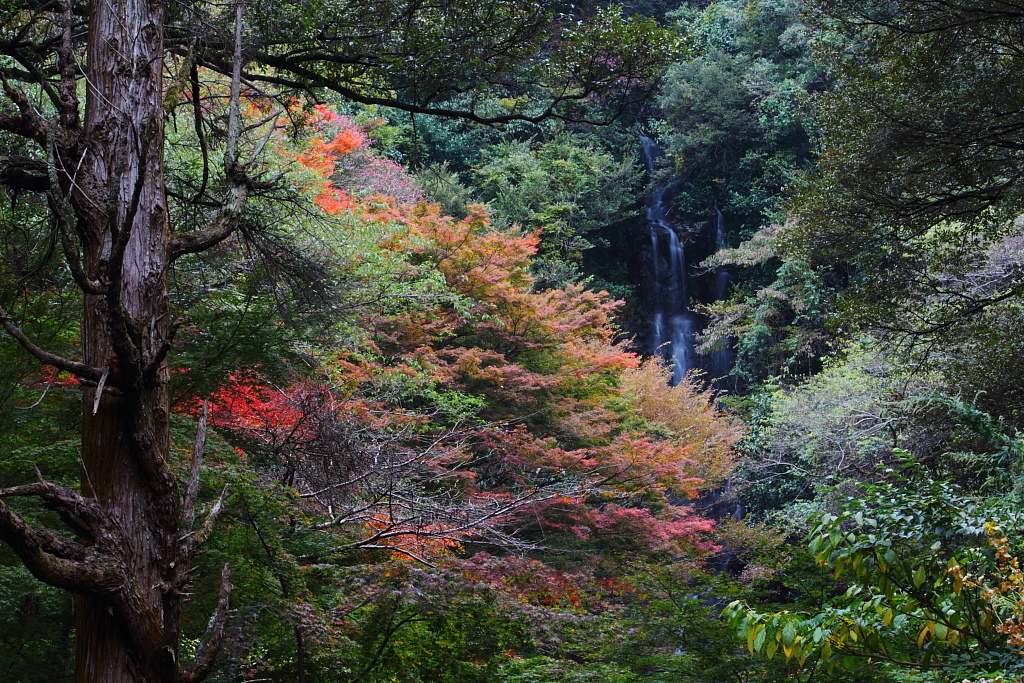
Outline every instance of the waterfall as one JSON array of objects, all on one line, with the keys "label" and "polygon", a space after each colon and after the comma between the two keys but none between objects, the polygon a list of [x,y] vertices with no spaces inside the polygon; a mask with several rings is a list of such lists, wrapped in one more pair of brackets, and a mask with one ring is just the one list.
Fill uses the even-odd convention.
[{"label": "waterfall", "polygon": [[[735,360],[733,351],[729,349],[722,349],[712,353],[710,360],[710,370],[712,375],[717,378],[725,377],[731,369]],[[723,301],[726,297],[731,274],[725,267],[719,267],[713,274],[713,280],[711,284],[711,291],[712,301]],[[715,217],[715,252],[726,248],[724,216],[716,201],[713,206]]]},{"label": "waterfall", "polygon": [[[713,293],[714,301],[720,301],[725,298],[730,274],[728,270],[724,268],[718,268],[715,273],[715,279],[713,287]],[[725,248],[724,216],[716,202],[714,205],[716,234],[715,235],[715,247],[716,251]]]},{"label": "waterfall", "polygon": [[[676,232],[667,221],[668,198],[671,193],[671,183],[654,185],[645,201],[645,228],[650,237],[650,282],[648,288],[650,293],[651,327],[648,336],[648,346],[651,352],[659,354],[673,364],[673,383],[678,382],[694,365],[694,337],[696,322],[688,307],[687,268],[685,249]],[[642,158],[649,174],[653,179],[657,160],[663,153],[653,140],[641,134]]]}]

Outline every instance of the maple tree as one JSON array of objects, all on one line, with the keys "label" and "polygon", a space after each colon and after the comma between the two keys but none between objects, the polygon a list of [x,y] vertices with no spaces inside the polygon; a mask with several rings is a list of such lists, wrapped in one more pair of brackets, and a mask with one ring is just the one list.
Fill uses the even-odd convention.
[{"label": "maple tree", "polygon": [[[689,390],[687,409],[681,401],[669,418],[642,404],[653,403],[655,385],[667,386],[667,377],[649,364],[632,376],[646,378],[646,399],[636,398],[639,415],[669,423],[670,439],[624,428],[608,403],[624,396],[619,380],[638,364],[633,355],[612,344],[614,301],[576,286],[533,292],[528,268],[538,237],[490,230],[487,216],[479,206],[461,221],[442,216],[429,205],[403,205],[381,198],[363,201],[330,183],[337,164],[366,142],[350,122],[321,113],[336,128],[331,139],[316,139],[297,159],[323,180],[313,201],[327,213],[359,214],[361,220],[382,225],[378,249],[409,260],[409,266],[440,272],[452,294],[390,316],[366,310],[360,326],[367,332],[366,351],[326,352],[323,371],[331,384],[299,384],[277,389],[237,379],[221,391],[212,413],[213,423],[231,429],[281,458],[284,481],[331,511],[337,523],[358,521],[369,529],[367,545],[383,541],[414,557],[430,537],[443,549],[487,533],[512,548],[532,545],[498,530],[519,515],[535,518],[545,510],[553,516],[541,526],[568,530],[584,539],[593,529],[670,544],[711,528],[663,498],[669,494],[686,497],[717,483],[731,464],[730,449],[740,433],[693,388],[677,387],[673,396]],[[469,501],[443,510],[421,492],[417,511],[415,470],[433,486],[458,487]],[[325,449],[372,451],[374,466],[358,471],[367,454],[336,457],[338,472],[323,471]],[[396,517],[391,495],[381,496],[375,486],[385,485],[389,491],[404,490],[407,508]],[[663,511],[632,507],[629,501],[647,496],[662,501]],[[600,490],[607,503],[596,508],[587,501]],[[461,413],[444,403],[461,400]],[[343,502],[363,487],[357,499]]]},{"label": "maple tree", "polygon": [[[300,665],[308,673],[313,651],[323,675],[355,656],[336,638],[350,631],[387,654],[362,660],[370,669],[384,671],[407,660],[396,642],[430,643],[429,631],[485,594],[513,630],[522,628],[515,647],[537,647],[525,634],[538,628],[528,604],[556,611],[558,623],[574,623],[622,593],[580,566],[565,575],[534,560],[499,559],[488,554],[537,552],[554,546],[585,547],[591,552],[667,558],[700,557],[715,551],[710,522],[692,513],[686,501],[717,484],[732,465],[731,447],[742,435],[736,423],[712,406],[709,395],[686,383],[669,390],[667,371],[614,344],[613,300],[578,286],[536,291],[529,270],[539,236],[493,229],[483,208],[474,206],[463,220],[442,216],[436,207],[365,194],[337,179],[340,165],[354,178],[375,152],[355,122],[322,109],[313,112],[316,137],[291,153],[311,176],[307,197],[323,215],[322,230],[372,235],[357,251],[336,260],[355,270],[385,262],[394,288],[390,306],[362,305],[350,311],[360,334],[339,345],[322,340],[314,345],[315,371],[280,383],[259,366],[238,369],[210,398],[209,420],[263,477],[298,494],[289,526],[273,541],[268,535],[281,521],[261,516],[266,555],[272,556],[296,650],[283,649],[275,661],[247,663],[253,673]],[[370,573],[359,589],[318,597],[318,572],[345,572],[348,565]],[[407,596],[451,572],[463,574],[439,595]],[[181,406],[198,417],[203,408],[191,398]],[[334,616],[359,603],[367,607],[347,617]],[[262,485],[246,496],[278,495]],[[490,607],[468,618],[491,619]],[[455,658],[478,657],[470,648]]]}]

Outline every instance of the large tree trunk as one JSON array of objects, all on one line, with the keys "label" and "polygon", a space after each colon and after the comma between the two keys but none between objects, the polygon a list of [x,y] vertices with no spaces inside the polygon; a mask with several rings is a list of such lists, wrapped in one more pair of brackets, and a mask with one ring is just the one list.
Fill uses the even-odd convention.
[{"label": "large tree trunk", "polygon": [[[159,0],[97,0],[91,4],[87,69],[88,85],[84,126],[85,154],[81,167],[86,184],[72,196],[79,219],[85,272],[109,281],[110,295],[85,295],[82,334],[85,363],[109,370],[111,388],[96,399],[97,386],[85,390],[82,450],[82,491],[96,498],[120,532],[123,568],[138,594],[133,600],[152,630],[142,635],[102,595],[78,597],[76,673],[77,683],[128,683],[141,680],[173,680],[177,647],[178,601],[172,582],[179,532],[178,495],[167,465],[169,431],[166,369],[157,354],[170,333],[166,280],[169,232],[164,186],[162,82],[164,6]],[[152,643],[154,634],[160,634],[161,643]]]}]

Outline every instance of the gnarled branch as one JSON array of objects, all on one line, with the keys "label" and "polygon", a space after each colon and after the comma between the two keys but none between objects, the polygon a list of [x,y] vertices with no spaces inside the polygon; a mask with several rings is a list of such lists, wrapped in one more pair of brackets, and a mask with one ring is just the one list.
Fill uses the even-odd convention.
[{"label": "gnarled branch", "polygon": [[52,183],[46,174],[47,164],[41,160],[28,157],[12,156],[0,156],[0,184],[19,190],[25,190],[35,192],[44,192],[50,189]]},{"label": "gnarled branch", "polygon": [[205,229],[173,236],[169,246],[169,262],[185,254],[202,252],[229,237],[238,226],[242,217],[250,183],[243,166],[239,162],[238,146],[241,121],[240,101],[241,93],[242,53],[241,47],[243,7],[240,3],[236,9],[235,42],[233,62],[228,126],[224,160],[228,189],[227,196],[212,224]]},{"label": "gnarled branch", "polygon": [[0,323],[7,332],[18,341],[21,346],[40,362],[44,364],[94,382],[99,382],[103,375],[103,370],[80,362],[70,360],[44,350],[31,341],[6,313],[0,307]]},{"label": "gnarled branch", "polygon": [[100,556],[56,533],[31,524],[15,511],[0,502],[0,539],[7,543],[20,558],[28,570],[38,579],[53,586],[79,593],[98,593],[111,589],[111,572],[103,566]]},{"label": "gnarled branch", "polygon": [[183,501],[181,526],[186,532],[191,530],[195,517],[195,508],[198,498],[200,479],[200,469],[205,453],[206,437],[209,405],[209,401],[204,401],[197,428],[192,454],[189,477],[185,489]]},{"label": "gnarled branch", "polygon": [[82,520],[91,534],[95,537],[109,531],[110,527],[109,520],[104,510],[94,500],[84,497],[80,493],[44,480],[40,477],[39,481],[29,484],[0,489],[0,498],[9,497],[39,497],[48,507],[68,513]]}]

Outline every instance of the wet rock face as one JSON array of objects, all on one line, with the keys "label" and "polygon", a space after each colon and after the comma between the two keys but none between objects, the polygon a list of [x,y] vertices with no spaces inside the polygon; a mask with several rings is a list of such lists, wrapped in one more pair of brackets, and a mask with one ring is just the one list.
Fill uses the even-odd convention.
[{"label": "wet rock face", "polygon": [[[673,190],[671,182],[654,186],[646,198],[643,230],[649,237],[643,287],[650,316],[646,347],[648,353],[661,355],[674,366],[674,382],[678,380],[694,366],[694,334],[698,323],[688,307],[688,278],[685,246],[667,218]],[[663,153],[651,139],[641,135],[642,157],[649,173],[653,176],[657,160]]]}]

